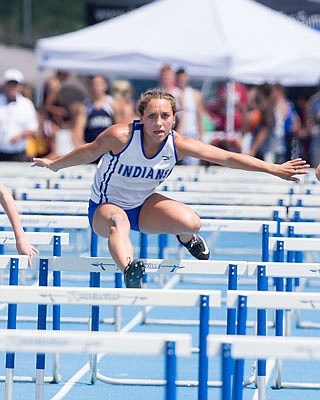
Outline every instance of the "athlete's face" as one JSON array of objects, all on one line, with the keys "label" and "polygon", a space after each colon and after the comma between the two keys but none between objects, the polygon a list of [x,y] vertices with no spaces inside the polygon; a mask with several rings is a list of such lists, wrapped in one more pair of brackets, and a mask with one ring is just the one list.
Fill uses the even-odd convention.
[{"label": "athlete's face", "polygon": [[141,121],[144,125],[144,132],[147,137],[157,142],[163,141],[167,136],[169,132],[172,128],[174,123],[174,117],[171,104],[169,100],[161,99],[151,99],[145,109],[143,116],[141,117]]}]

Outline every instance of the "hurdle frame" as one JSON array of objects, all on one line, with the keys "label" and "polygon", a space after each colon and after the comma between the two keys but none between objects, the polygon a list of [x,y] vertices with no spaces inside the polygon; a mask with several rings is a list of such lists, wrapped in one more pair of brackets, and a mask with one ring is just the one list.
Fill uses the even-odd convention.
[{"label": "hurdle frame", "polygon": [[[177,357],[185,357],[191,355],[191,336],[187,334],[158,334],[130,333],[124,334],[104,332],[50,331],[22,330],[18,331],[0,330],[0,350],[13,352],[22,351],[42,353],[57,351],[65,353],[83,353],[88,354],[107,352],[111,354],[159,355],[163,354],[165,358],[164,374],[165,396],[166,400],[176,400],[176,391]],[[40,381],[37,383],[35,397],[36,400],[43,400],[44,388]],[[8,382],[6,385],[6,395],[5,400],[12,400],[13,382]]]},{"label": "hurdle frame", "polygon": [[[206,400],[205,393],[205,388],[208,383],[208,363],[206,345],[206,340],[209,333],[209,307],[220,307],[221,303],[221,291],[189,290],[137,289],[124,289],[114,288],[110,289],[100,288],[49,287],[45,286],[34,287],[20,286],[19,291],[20,296],[19,303],[36,303],[39,307],[48,304],[78,304],[99,305],[152,306],[177,306],[177,297],[183,299],[182,307],[199,307],[200,318],[199,335],[199,345],[198,382],[195,382],[198,387],[199,400]],[[90,382],[95,384],[96,378],[107,383],[119,383],[124,384],[125,380],[115,380],[98,373],[95,363],[96,359],[90,361]],[[10,301],[16,298],[15,289],[9,286],[0,286],[0,301]],[[36,386],[40,388],[43,384],[44,354],[41,354],[43,363],[39,363],[37,359],[36,381]],[[135,380],[130,380],[130,384],[157,385],[163,385],[165,382],[154,380],[150,381],[143,379],[137,379]],[[178,381],[177,385],[189,386],[195,383],[192,381]],[[91,331],[97,331],[96,326],[91,326]],[[45,324],[39,328],[45,330]]]},{"label": "hurdle frame", "polygon": [[[222,377],[221,400],[241,400],[243,397],[243,389],[242,385],[236,393],[232,391],[232,384],[233,367],[238,360],[249,359],[253,358],[264,359],[272,358],[306,360],[311,359],[320,359],[320,338],[314,337],[300,338],[294,337],[286,338],[288,337],[253,336],[249,335],[243,336],[213,335],[208,335],[208,355],[209,359],[216,356],[220,356],[221,361]],[[259,393],[259,400],[266,399],[266,392]]]},{"label": "hurdle frame", "polygon": [[[227,303],[228,307],[237,307],[237,335],[246,335],[246,326],[247,312],[248,308],[254,308],[261,311],[266,315],[266,310],[272,309],[275,310],[291,310],[295,309],[314,310],[319,310],[320,306],[320,293],[283,292],[265,291],[251,291],[237,290],[237,291],[227,291]],[[264,395],[266,386],[265,361],[260,359],[260,365],[258,364],[257,384],[259,395],[259,400],[264,400]],[[281,377],[279,373],[276,377],[275,388],[280,389],[281,387],[302,388],[313,388],[320,389],[320,384],[316,383],[312,384],[296,382],[292,383],[286,382],[281,382]],[[243,383],[243,376],[244,360],[237,359],[235,367],[234,393],[240,391]],[[265,317],[259,318],[259,313],[257,323],[259,336],[266,336],[266,330]],[[283,335],[283,331],[282,326],[276,325],[276,336],[289,338]]]}]

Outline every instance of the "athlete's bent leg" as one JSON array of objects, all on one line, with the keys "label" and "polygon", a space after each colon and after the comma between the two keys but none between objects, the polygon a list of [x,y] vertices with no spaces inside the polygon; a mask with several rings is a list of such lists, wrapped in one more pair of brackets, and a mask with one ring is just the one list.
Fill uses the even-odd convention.
[{"label": "athlete's bent leg", "polygon": [[202,237],[197,234],[201,226],[201,222],[199,216],[188,206],[180,202],[168,198],[162,195],[155,193],[148,198],[142,207],[139,217],[139,224],[140,230],[146,233],[167,233],[176,235],[180,243],[182,243],[195,258],[206,260],[209,258],[210,254],[207,244]]},{"label": "athlete's bent leg", "polygon": [[104,203],[96,209],[93,219],[93,229],[99,236],[108,238],[108,245],[111,256],[122,271],[123,271],[128,264],[133,258],[133,247],[129,236],[130,232],[130,223],[125,212],[120,208],[112,204]]},{"label": "athlete's bent leg", "polygon": [[141,260],[133,260],[133,247],[129,236],[130,232],[130,223],[126,213],[120,208],[112,204],[106,203],[99,206],[96,210],[93,219],[93,230],[100,236],[108,238],[108,245],[111,256],[117,265],[124,274],[124,280],[127,288],[140,288],[142,278],[145,272],[145,266]]}]

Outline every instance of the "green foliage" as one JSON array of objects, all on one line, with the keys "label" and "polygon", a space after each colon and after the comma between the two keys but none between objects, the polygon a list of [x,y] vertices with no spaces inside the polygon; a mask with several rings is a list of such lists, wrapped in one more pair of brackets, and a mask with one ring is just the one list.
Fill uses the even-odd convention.
[{"label": "green foliage", "polygon": [[23,37],[26,20],[24,17],[28,8],[28,4],[31,5],[31,19],[26,21],[30,24],[30,31],[31,41],[29,45],[34,45],[36,41],[41,38],[70,32],[85,27],[86,23],[85,6],[88,0],[4,0],[0,0],[0,42],[8,44],[15,44],[17,45],[26,44],[26,38]]}]

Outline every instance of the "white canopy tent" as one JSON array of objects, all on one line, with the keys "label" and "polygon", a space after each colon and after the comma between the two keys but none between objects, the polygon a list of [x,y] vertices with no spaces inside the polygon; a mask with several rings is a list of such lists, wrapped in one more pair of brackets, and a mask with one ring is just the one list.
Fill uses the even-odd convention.
[{"label": "white canopy tent", "polygon": [[167,63],[175,67],[185,67],[193,78],[208,78],[233,79],[248,83],[278,82],[284,85],[317,85],[320,74],[320,33],[291,18],[251,0],[158,0],[121,16],[71,33],[38,40],[36,48],[38,67],[68,70],[79,73],[102,73],[130,78],[156,78],[162,64]]}]

